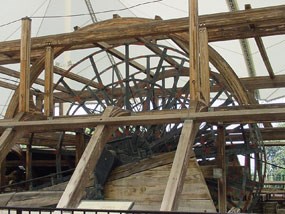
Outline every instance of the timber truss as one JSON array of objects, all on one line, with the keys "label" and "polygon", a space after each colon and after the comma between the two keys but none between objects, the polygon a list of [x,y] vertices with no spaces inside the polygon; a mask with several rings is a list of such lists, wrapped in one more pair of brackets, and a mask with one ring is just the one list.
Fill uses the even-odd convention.
[{"label": "timber truss", "polygon": [[[22,39],[0,43],[0,73],[21,79],[18,87],[5,82],[0,82],[0,86],[14,91],[5,116],[0,122],[1,135],[0,142],[1,185],[6,186],[7,173],[11,168],[25,164],[25,181],[33,178],[32,167],[54,166],[56,173],[61,173],[62,168],[69,169],[75,166],[73,174],[57,205],[60,208],[76,207],[82,198],[89,178],[92,174],[104,149],[112,151],[121,164],[129,164],[169,152],[176,151],[172,160],[173,164],[159,204],[160,210],[167,211],[179,209],[179,201],[189,162],[194,161],[195,169],[201,174],[207,168],[209,173],[199,177],[200,184],[206,186],[208,195],[201,205],[198,210],[203,210],[224,212],[232,207],[236,207],[246,211],[251,210],[261,190],[264,181],[265,165],[265,153],[264,146],[277,145],[276,141],[285,139],[284,130],[280,128],[273,128],[271,122],[285,122],[285,108],[284,104],[259,105],[253,96],[254,90],[268,88],[279,88],[285,86],[285,75],[274,75],[261,37],[285,34],[285,5],[280,6],[232,12],[198,16],[195,1],[191,1],[189,18],[171,20],[132,18],[123,18],[119,17],[87,26],[70,33],[30,38],[31,20],[24,18],[22,22]],[[255,38],[261,55],[268,70],[268,76],[238,78],[234,71],[221,55],[210,46],[208,42],[242,39]],[[81,57],[66,70],[54,65],[54,60],[66,51],[82,51]],[[55,162],[48,159],[41,161],[31,158],[35,150],[56,151]],[[99,67],[98,57],[107,53],[114,57],[114,63]],[[25,145],[24,151],[18,152],[18,161],[7,158],[11,151],[16,152],[16,145]],[[21,71],[15,71],[4,66],[13,63],[21,63]],[[90,67],[88,75],[75,74],[81,67],[86,65]],[[71,162],[65,161],[63,157],[65,151],[73,153]],[[41,86],[44,90],[34,90],[35,86]],[[124,200],[132,200],[132,195],[128,195]],[[44,72],[45,79],[38,77]],[[210,64],[215,70],[209,70]]]}]

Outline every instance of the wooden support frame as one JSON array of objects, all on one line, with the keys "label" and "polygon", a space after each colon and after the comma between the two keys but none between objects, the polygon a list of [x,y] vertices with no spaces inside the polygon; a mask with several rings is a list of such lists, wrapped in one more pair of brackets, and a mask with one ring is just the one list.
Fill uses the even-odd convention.
[{"label": "wooden support frame", "polygon": [[54,55],[54,51],[52,47],[48,46],[46,49],[45,66],[45,85],[44,92],[45,90],[44,101],[44,114],[49,117],[52,116],[53,116],[54,112],[53,93],[53,67]]},{"label": "wooden support frame", "polygon": [[[87,182],[95,167],[103,149],[106,142],[112,133],[114,127],[104,125],[100,125],[95,128],[94,133],[91,138],[77,166],[63,194],[56,208],[73,208],[77,207],[83,195]],[[107,107],[104,112],[103,117],[107,118],[111,116],[115,111],[113,107]]]},{"label": "wooden support frame", "polygon": [[19,102],[19,112],[29,112],[29,103],[30,95],[29,97],[30,87],[30,65],[31,45],[31,19],[27,18],[23,18],[22,21],[21,45],[20,52],[20,81]]},{"label": "wooden support frame", "polygon": [[47,130],[52,131],[74,130],[86,127],[90,127],[98,125],[113,125],[117,126],[124,125],[141,125],[177,123],[182,123],[186,120],[194,120],[198,122],[208,122],[215,123],[222,122],[226,124],[235,123],[251,123],[279,121],[285,121],[285,109],[283,106],[282,108],[260,109],[261,108],[223,111],[199,112],[189,112],[189,110],[183,110],[159,111],[142,114],[132,114],[132,116],[123,116],[116,118],[111,117],[93,116],[88,115],[86,116],[78,116],[75,121],[73,117],[61,118],[57,118],[53,120],[16,121],[6,120],[0,120],[0,129],[13,127],[16,130],[20,130],[24,129],[30,132],[43,132]]},{"label": "wooden support frame", "polygon": [[162,211],[172,211],[177,210],[178,206],[179,198],[182,190],[185,177],[192,150],[193,143],[197,133],[198,129],[199,123],[197,123],[192,120],[186,120],[183,125],[183,128],[179,140],[173,163],[165,191],[160,209]]}]

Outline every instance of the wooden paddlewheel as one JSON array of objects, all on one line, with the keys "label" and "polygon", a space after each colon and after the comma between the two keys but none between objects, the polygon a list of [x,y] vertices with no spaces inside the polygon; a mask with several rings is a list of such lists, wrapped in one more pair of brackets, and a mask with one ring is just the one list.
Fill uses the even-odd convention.
[{"label": "wooden paddlewheel", "polygon": [[[106,51],[111,52],[116,49],[125,50],[124,58],[115,62],[114,57],[107,54],[105,49],[94,52],[74,63],[55,84],[64,87],[66,92],[54,93],[55,102],[66,102],[70,104],[66,110],[66,115],[102,114],[107,106],[115,106],[134,113],[157,111],[183,110],[187,111],[191,106],[189,91],[189,60],[187,54],[170,43],[164,45],[149,42],[137,44],[130,44],[114,47]],[[256,125],[238,124],[230,124],[223,126],[225,130],[226,161],[227,181],[227,193],[228,203],[247,211],[258,197],[262,185],[264,173],[264,150],[260,134]],[[161,125],[133,125],[120,127],[113,133],[112,138],[106,145],[106,149],[115,152],[116,156],[122,164],[132,163],[161,153],[174,151],[178,143],[183,123],[168,123]],[[193,148],[200,165],[216,165],[218,156],[217,139],[217,128],[218,124],[202,123],[197,134]],[[233,91],[224,84],[224,76],[212,70],[209,81],[212,88],[219,88],[219,91],[211,93],[212,97],[208,109],[220,108],[222,109],[228,106],[238,106],[239,102],[234,95]],[[90,81],[86,84],[70,82],[67,75],[81,71],[80,75],[87,77]],[[208,177],[207,181],[214,199],[217,200],[217,179]],[[104,53],[107,59],[103,68],[96,64],[97,59],[104,58]],[[93,126],[85,129],[85,134],[91,136],[94,130]],[[151,54],[135,56],[138,50]],[[239,136],[238,141],[235,136]]]},{"label": "wooden paddlewheel", "polygon": [[[32,159],[30,155],[33,146],[39,146],[56,151],[56,173],[61,173],[62,167],[61,154],[69,151],[72,158],[64,162],[65,169],[76,168],[57,206],[61,207],[76,207],[81,199],[89,177],[93,172],[103,150],[110,151],[123,167],[133,164],[129,171],[134,168],[138,162],[173,152],[175,154],[168,179],[163,197],[157,204],[161,204],[161,210],[175,210],[183,185],[188,163],[190,159],[202,176],[198,180],[207,184],[207,190],[212,195],[209,200],[221,213],[233,207],[249,212],[257,200],[264,181],[265,165],[265,152],[260,132],[256,122],[264,122],[264,126],[270,127],[269,117],[280,120],[285,117],[276,108],[272,114],[263,108],[260,114],[255,100],[244,86],[228,63],[208,43],[212,41],[219,41],[241,38],[240,32],[248,30],[249,21],[236,13],[234,17],[226,14],[202,17],[196,31],[199,35],[200,40],[196,41],[188,33],[189,19],[167,20],[153,20],[134,18],[117,18],[85,27],[69,34],[50,36],[33,39],[32,47],[30,73],[24,75],[24,80],[30,79],[28,86],[19,86],[11,99],[2,128],[6,128],[1,140],[1,163],[5,158],[14,144],[26,144],[26,179],[31,179]],[[240,11],[252,19],[258,30],[262,22],[261,29],[253,34],[251,30],[246,36],[269,35],[276,33],[275,22],[262,19],[263,10]],[[13,41],[0,45],[2,63],[19,61],[19,43]],[[73,58],[69,66],[64,69],[54,65],[54,60],[65,52],[70,52]],[[281,20],[277,13],[279,8],[275,8],[277,11],[271,20]],[[40,80],[40,74],[45,70],[45,81]],[[199,60],[191,59],[195,50]],[[193,71],[193,66],[199,61],[198,69]],[[195,181],[196,175],[190,175],[191,179]],[[112,187],[105,190],[115,191]],[[131,193],[128,200],[132,200]],[[231,32],[228,36],[225,31]]]}]

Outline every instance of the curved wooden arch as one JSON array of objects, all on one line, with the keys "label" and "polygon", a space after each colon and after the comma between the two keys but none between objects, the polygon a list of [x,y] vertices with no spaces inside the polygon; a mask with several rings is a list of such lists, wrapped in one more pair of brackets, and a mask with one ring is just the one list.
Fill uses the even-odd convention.
[{"label": "curved wooden arch", "polygon": [[[30,88],[44,69],[45,61],[45,54],[43,54],[32,66],[30,72]],[[11,99],[6,112],[5,117],[6,118],[13,118],[17,111],[19,103],[19,86],[15,91]],[[54,51],[54,56],[57,57],[64,52],[64,51],[69,48],[56,47]]]}]

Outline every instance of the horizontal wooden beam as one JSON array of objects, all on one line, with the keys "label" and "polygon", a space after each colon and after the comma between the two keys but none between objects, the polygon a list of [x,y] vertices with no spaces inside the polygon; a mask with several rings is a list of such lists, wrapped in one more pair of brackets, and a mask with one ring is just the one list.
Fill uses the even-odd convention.
[{"label": "horizontal wooden beam", "polygon": [[261,89],[274,88],[278,88],[285,87],[285,75],[275,75],[274,78],[268,77],[270,76],[259,76],[255,77],[241,78],[242,83],[245,85],[246,89],[251,90]]},{"label": "horizontal wooden beam", "polygon": [[[267,141],[263,142],[264,146],[268,147],[275,146],[285,146],[285,142],[284,141],[280,141],[274,140],[276,141]],[[285,139],[285,135],[284,133],[284,138],[282,139]],[[274,135],[274,133],[271,134]],[[283,132],[285,131],[284,129]]]},{"label": "horizontal wooden beam", "polygon": [[[39,37],[32,39],[32,50],[44,49],[47,45],[56,46],[76,46],[80,49],[80,45],[90,44],[104,41],[112,45],[113,41],[142,37],[162,35],[167,35],[182,32],[188,32],[188,18],[184,18],[167,20],[158,20],[136,19],[132,18],[126,19],[122,18],[118,18],[110,21],[105,21],[87,28],[70,33]],[[244,11],[230,12],[207,15],[203,15],[199,17],[199,25],[208,29],[209,38],[209,42],[227,40],[255,37],[258,36],[266,36],[284,34],[285,32],[285,6],[284,5],[248,10]],[[17,40],[0,43],[0,56],[7,57],[7,58],[12,57],[20,51],[20,41]],[[255,30],[249,29],[248,24],[255,24]]]},{"label": "horizontal wooden beam", "polygon": [[203,112],[197,112],[195,113],[183,110],[173,110],[162,113],[158,111],[143,115],[135,114],[135,113],[131,116],[124,116],[116,118],[105,118],[101,116],[90,116],[92,115],[56,119],[50,120],[30,121],[26,121],[0,120],[0,128],[8,128],[29,130],[31,132],[43,132],[46,130],[52,131],[53,130],[70,130],[87,127],[93,127],[97,125],[112,125],[116,126],[135,125],[181,123],[188,119],[200,122],[206,122],[217,123],[222,122],[227,124],[236,123],[253,123],[279,121],[285,121],[285,108],[274,108],[270,109],[255,109],[235,110],[225,111]]},{"label": "horizontal wooden beam", "polygon": [[[267,89],[270,88],[280,88],[285,87],[285,75],[276,75],[274,79],[273,79],[268,76],[262,76],[252,77],[240,78],[241,81],[247,90]],[[56,102],[75,102],[79,98],[86,101],[92,101],[95,99],[93,95],[90,91],[75,91],[76,97],[66,93],[58,92],[54,93],[55,101]],[[116,88],[109,91],[106,91],[106,93],[113,93],[109,95],[116,99],[120,97],[124,94],[123,93],[122,89],[118,88]],[[214,85],[210,87],[212,93],[213,92],[217,92],[223,89],[218,85]],[[160,89],[155,89],[154,88],[155,92],[154,94],[162,96],[162,95],[166,93]],[[141,90],[139,94],[140,96],[144,96],[147,95],[147,90]],[[177,94],[179,94],[181,90],[181,88],[177,88]],[[101,94],[97,94],[98,98],[103,98]],[[137,94],[133,94],[134,98]],[[93,93],[96,93],[95,89]],[[169,89],[165,89],[166,91]]]}]

